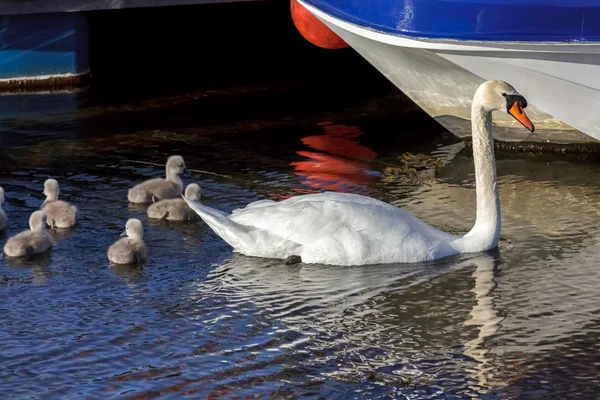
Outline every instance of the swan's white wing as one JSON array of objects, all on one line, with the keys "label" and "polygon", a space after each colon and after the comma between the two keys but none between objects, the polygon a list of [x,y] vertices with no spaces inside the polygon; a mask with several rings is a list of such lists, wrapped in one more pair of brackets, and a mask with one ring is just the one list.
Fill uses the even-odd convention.
[{"label": "swan's white wing", "polygon": [[260,200],[250,203],[243,208],[239,209],[234,209],[231,214],[235,214],[248,209],[255,208],[277,204],[278,203],[272,200],[264,199],[266,200]]},{"label": "swan's white wing", "polygon": [[254,203],[243,209],[236,210],[228,219],[236,224],[260,231],[265,231],[290,243],[298,243],[303,261],[310,262],[345,264],[358,264],[388,262],[411,262],[436,258],[439,251],[452,251],[446,243],[454,237],[433,228],[407,212],[384,202],[364,196],[329,192],[327,193],[298,196],[279,202],[267,202]]},{"label": "swan's white wing", "polygon": [[354,231],[367,233],[374,240],[382,236],[393,234],[399,239],[416,229],[436,231],[418,219],[408,212],[391,205],[372,198],[350,194],[325,192],[327,193],[297,196],[278,202],[269,200],[252,203],[242,209],[236,209],[228,219],[241,225],[269,231],[277,235],[301,244],[306,245],[323,236],[329,236],[341,228],[345,227]]}]

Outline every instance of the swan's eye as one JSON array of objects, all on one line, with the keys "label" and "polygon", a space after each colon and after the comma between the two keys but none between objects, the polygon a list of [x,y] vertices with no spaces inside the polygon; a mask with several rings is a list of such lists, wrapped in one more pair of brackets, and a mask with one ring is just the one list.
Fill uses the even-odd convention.
[{"label": "swan's eye", "polygon": [[508,95],[504,92],[502,92],[502,96],[505,97]]}]

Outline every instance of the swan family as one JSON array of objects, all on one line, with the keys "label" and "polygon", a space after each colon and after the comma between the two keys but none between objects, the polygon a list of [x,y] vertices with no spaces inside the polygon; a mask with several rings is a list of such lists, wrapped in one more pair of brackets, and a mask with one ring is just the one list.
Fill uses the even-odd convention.
[{"label": "swan family", "polygon": [[[500,235],[501,219],[492,130],[492,112],[497,111],[508,113],[533,133],[535,128],[525,113],[528,101],[514,88],[504,81],[487,81],[480,85],[474,94],[471,112],[473,157],[475,169],[477,207],[475,223],[470,231],[463,235],[455,235],[436,229],[405,210],[373,198],[356,194],[328,192],[295,196],[282,201],[262,200],[253,202],[228,214],[201,203],[200,188],[197,184],[189,184],[183,194],[183,182],[180,176],[187,170],[182,156],[170,156],[166,164],[166,177],[147,180],[129,189],[127,197],[130,203],[150,204],[147,211],[149,218],[192,221],[202,220],[236,252],[249,256],[280,259],[291,265],[297,262],[342,265],[355,265],[424,262],[458,254],[484,251],[497,247]],[[45,200],[41,210],[33,213],[30,219],[30,229],[9,239],[4,250],[8,256],[23,256],[45,251],[52,246],[46,227],[72,227],[80,216],[77,207],[58,199],[58,182],[50,178],[44,185]],[[143,239],[143,224],[137,219],[128,219],[124,237],[110,246],[107,255],[111,262],[119,264],[139,263],[147,257],[148,251]],[[7,219],[2,207],[5,192],[0,187],[0,229],[5,228]]]},{"label": "swan family", "polygon": [[441,231],[427,224],[410,213],[392,205],[373,198],[355,194],[329,192],[295,196],[279,202],[271,200],[260,200],[227,214],[190,199],[185,199],[189,205],[213,231],[232,247],[234,251],[245,255],[268,258],[285,259],[289,264],[298,262],[343,265],[356,265],[394,263],[411,263],[429,261],[461,253],[479,252],[495,248],[498,244],[501,227],[500,203],[499,199],[491,125],[493,111],[500,111],[511,115],[530,131],[534,132],[534,126],[523,110],[527,107],[527,100],[509,84],[502,81],[487,81],[480,85],[474,94],[471,111],[473,156],[475,167],[477,206],[475,225],[466,235],[458,236]]},{"label": "swan family", "polygon": [[[43,193],[46,197],[40,208],[31,214],[29,224],[31,229],[23,231],[8,239],[4,247],[4,254],[10,257],[27,257],[45,252],[51,248],[53,244],[52,238],[47,228],[71,228],[77,225],[80,215],[78,208],[69,202],[58,199],[60,189],[58,182],[51,178],[45,181]],[[147,212],[150,218],[186,221],[192,221],[200,219],[187,205],[185,201],[181,198],[183,185],[180,175],[187,170],[183,158],[177,155],[169,157],[166,164],[166,179],[160,178],[149,179],[128,190],[128,200],[132,203],[152,203]],[[135,218],[130,218],[125,225],[125,231],[120,235],[125,237],[120,239],[111,245],[107,252],[108,260],[116,264],[139,264],[147,258],[148,250],[143,238],[144,231],[142,222]],[[5,198],[5,190],[0,186],[0,231],[6,228],[8,220],[6,213],[2,208]],[[184,195],[188,198],[199,200],[201,196],[199,184],[191,183],[187,187]]]}]

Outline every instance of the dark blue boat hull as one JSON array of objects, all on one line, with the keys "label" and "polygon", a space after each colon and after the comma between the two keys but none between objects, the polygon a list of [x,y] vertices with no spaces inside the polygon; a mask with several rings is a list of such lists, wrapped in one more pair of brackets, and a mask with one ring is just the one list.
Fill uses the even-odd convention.
[{"label": "dark blue boat hull", "polygon": [[600,41],[600,1],[592,0],[419,0],[305,0],[305,2],[339,19],[370,29],[386,33],[417,38],[445,39],[483,41],[556,42],[589,42]]}]

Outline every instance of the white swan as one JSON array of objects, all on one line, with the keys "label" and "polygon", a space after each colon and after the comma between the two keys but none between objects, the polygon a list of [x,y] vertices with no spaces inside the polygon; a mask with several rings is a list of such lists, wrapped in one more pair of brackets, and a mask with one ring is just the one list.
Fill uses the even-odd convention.
[{"label": "white swan", "polygon": [[485,251],[497,247],[501,225],[500,210],[491,127],[492,111],[497,110],[511,114],[533,133],[534,127],[524,112],[527,102],[511,85],[501,81],[489,81],[482,84],[475,93],[472,105],[472,140],[475,169],[477,202],[476,221],[472,229],[465,236],[456,236],[435,229],[406,211],[381,201],[360,195],[330,192],[296,196],[280,202],[265,200],[254,202],[241,209],[234,210],[230,216],[194,201],[186,199],[191,208],[222,238],[237,252],[245,255],[269,258],[287,259],[287,263],[298,262],[343,265],[359,265],[403,262],[407,263],[427,261],[461,253]]},{"label": "white swan", "polygon": [[4,253],[10,257],[22,257],[42,253],[51,248],[53,243],[52,239],[46,227],[47,222],[45,213],[39,210],[32,213],[29,220],[30,230],[25,230],[7,240],[4,249]]},{"label": "white swan", "polygon": [[5,200],[4,190],[1,186],[0,189],[0,230],[4,230],[4,229],[7,225],[8,219],[3,209],[2,208],[2,204],[3,204]]}]

